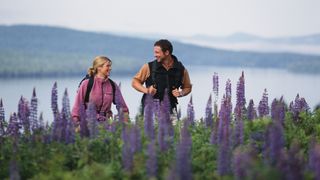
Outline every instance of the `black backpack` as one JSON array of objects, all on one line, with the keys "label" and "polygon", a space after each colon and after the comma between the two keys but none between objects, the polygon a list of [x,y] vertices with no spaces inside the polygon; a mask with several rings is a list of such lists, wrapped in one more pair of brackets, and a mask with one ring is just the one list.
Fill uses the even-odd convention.
[{"label": "black backpack", "polygon": [[[88,85],[87,88],[85,97],[84,101],[84,105],[85,104],[89,102],[89,96],[93,86],[94,80],[94,76],[90,76],[87,74],[81,81],[78,86],[78,90],[79,89],[81,84],[84,80],[89,79]],[[112,88],[113,100],[113,104],[117,104],[115,102],[115,92],[116,88],[114,80],[113,82],[109,77],[109,80],[111,84]]]}]

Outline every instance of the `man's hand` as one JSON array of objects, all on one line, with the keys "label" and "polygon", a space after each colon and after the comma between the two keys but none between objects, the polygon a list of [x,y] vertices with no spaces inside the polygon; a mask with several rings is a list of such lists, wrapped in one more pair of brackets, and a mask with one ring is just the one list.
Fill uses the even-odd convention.
[{"label": "man's hand", "polygon": [[183,95],[182,91],[179,91],[177,88],[173,90],[172,91],[173,96],[178,97],[182,97]]},{"label": "man's hand", "polygon": [[157,89],[152,86],[151,85],[148,89],[147,87],[147,94],[149,94],[153,96],[157,93]]}]

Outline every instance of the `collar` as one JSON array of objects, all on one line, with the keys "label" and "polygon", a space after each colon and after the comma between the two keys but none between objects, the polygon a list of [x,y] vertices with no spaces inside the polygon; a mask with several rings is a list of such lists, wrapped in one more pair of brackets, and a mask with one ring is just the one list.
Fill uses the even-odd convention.
[{"label": "collar", "polygon": [[[179,62],[176,56],[172,54],[171,56],[173,60],[173,64],[172,65],[169,69],[176,68],[177,70],[179,66]],[[156,64],[156,69],[158,69],[162,67],[165,67],[160,63],[156,61],[158,60],[155,60]]]}]

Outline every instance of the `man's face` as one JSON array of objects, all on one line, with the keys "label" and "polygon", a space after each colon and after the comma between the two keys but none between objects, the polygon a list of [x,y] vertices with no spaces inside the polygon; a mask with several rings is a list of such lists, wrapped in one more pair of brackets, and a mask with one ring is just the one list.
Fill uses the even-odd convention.
[{"label": "man's face", "polygon": [[162,50],[160,46],[154,46],[154,56],[157,60],[157,62],[163,62],[163,61],[169,54],[169,52],[168,51],[164,52]]}]

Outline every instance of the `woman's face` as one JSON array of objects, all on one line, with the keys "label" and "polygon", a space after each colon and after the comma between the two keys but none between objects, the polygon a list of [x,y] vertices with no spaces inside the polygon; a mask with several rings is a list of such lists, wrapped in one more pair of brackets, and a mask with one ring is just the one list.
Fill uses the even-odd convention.
[{"label": "woman's face", "polygon": [[98,68],[98,73],[100,73],[106,77],[107,77],[109,76],[112,69],[111,67],[112,63],[110,61],[106,61],[102,66]]}]

